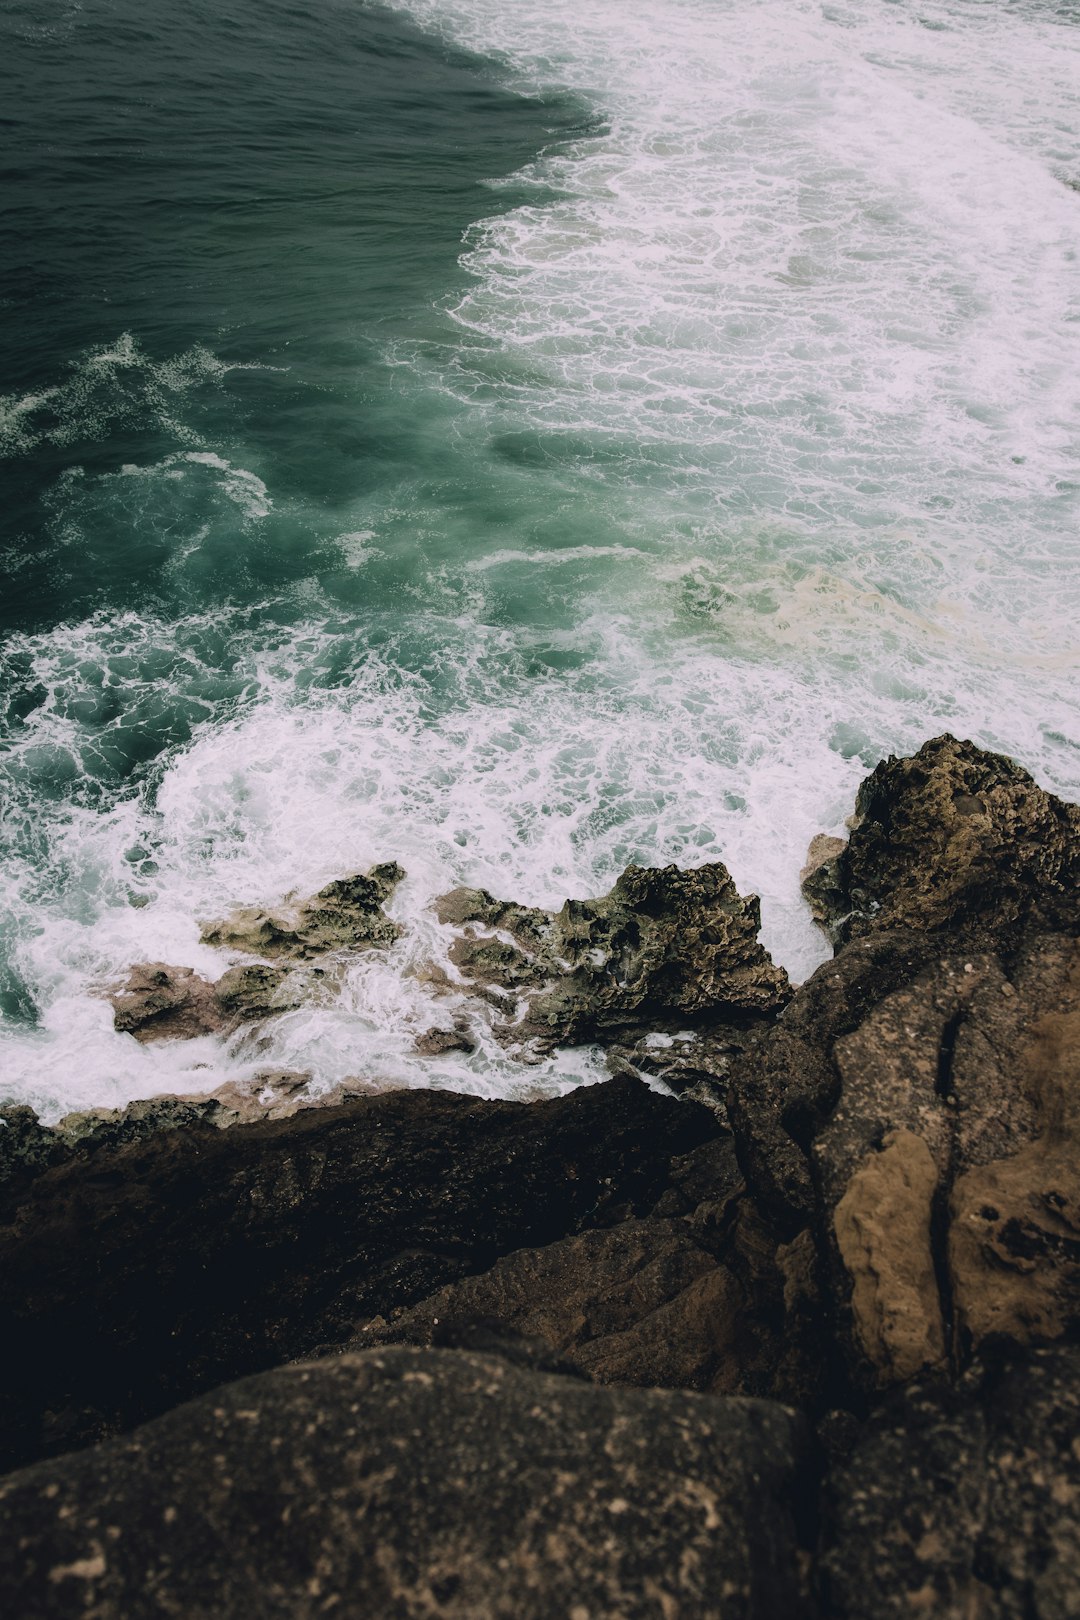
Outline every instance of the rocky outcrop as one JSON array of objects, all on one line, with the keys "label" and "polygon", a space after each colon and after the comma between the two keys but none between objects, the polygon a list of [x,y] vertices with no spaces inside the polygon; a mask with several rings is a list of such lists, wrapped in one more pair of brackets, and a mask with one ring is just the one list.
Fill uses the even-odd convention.
[{"label": "rocky outcrop", "polygon": [[[857,1391],[887,1388],[933,1370],[962,1369],[981,1347],[1003,1336],[1020,1345],[1072,1335],[1080,1325],[1080,1186],[1077,1182],[1077,1036],[1080,1031],[1080,946],[1060,926],[1075,905],[1074,876],[1080,862],[1080,820],[1007,762],[945,737],[927,745],[913,761],[887,761],[863,786],[850,842],[835,860],[834,880],[846,890],[848,944],[805,985],[773,1026],[731,1063],[727,1110],[749,1186],[781,1239],[807,1232],[821,1261],[834,1335]],[[828,892],[816,866],[819,899]]]},{"label": "rocky outcrop", "polygon": [[[438,905],[451,936],[449,971],[430,966],[432,989],[452,990],[420,1045],[433,1054],[471,1041],[480,1015],[524,1061],[562,1041],[601,1040],[617,1080],[528,1108],[421,1091],[328,1100],[307,1074],[262,1074],[208,1093],[73,1117],[49,1132],[25,1108],[0,1112],[0,1334],[12,1371],[0,1390],[0,1426],[11,1460],[32,1459],[117,1432],[217,1382],[301,1356],[324,1359],[220,1390],[129,1437],[13,1476],[0,1508],[9,1589],[35,1613],[393,1613],[476,1617],[816,1615],[816,1620],[1064,1620],[1080,1611],[1080,1103],[1080,941],[1077,815],[1006,762],[945,737],[869,779],[848,844],[817,841],[805,883],[839,945],[836,956],[793,993],[759,948],[756,902],[740,900],[723,868],[628,870],[609,896],[546,913],[459,889]],[[196,1017],[206,993],[183,986],[147,1018]],[[260,1004],[270,980],[240,980],[230,1018]],[[805,1449],[792,1404],[816,1427],[817,1448]]]},{"label": "rocky outcrop", "polygon": [[88,1132],[54,1163],[36,1136],[23,1132],[30,1156],[0,1225],[0,1339],[5,1349],[5,1377],[0,1388],[0,1436],[7,1465],[125,1427],[212,1384],[352,1337],[356,1325],[421,1299],[449,1280],[487,1269],[502,1254],[651,1209],[670,1183],[671,1160],[718,1133],[714,1115],[625,1080],[581,1089],[562,1099],[533,1105],[488,1102],[443,1092],[394,1092],[221,1130],[206,1115],[222,1103],[176,1101],[183,1129],[140,1128],[138,1116]]},{"label": "rocky outcrop", "polygon": [[796,1415],[770,1403],[714,1400],[673,1392],[606,1389],[469,1353],[403,1349],[273,1371],[232,1385],[112,1443],[0,1480],[0,1593],[19,1594],[20,1613],[56,1620],[93,1613],[100,1620],[138,1620],[161,1615],[246,1617],[428,1617],[625,1620],[666,1615],[718,1620],[810,1620],[805,1504],[813,1479],[805,1436]]},{"label": "rocky outcrop", "polygon": [[400,934],[401,926],[385,915],[383,905],[406,874],[396,862],[377,865],[367,873],[331,882],[310,899],[289,898],[281,907],[270,911],[255,907],[241,907],[222,920],[208,923],[201,929],[204,943],[258,956],[301,960],[340,951],[389,946]]},{"label": "rocky outcrop", "polygon": [[452,1282],[416,1305],[370,1321],[349,1343],[353,1350],[388,1344],[438,1345],[458,1342],[464,1325],[483,1323],[493,1330],[543,1342],[555,1352],[560,1363],[602,1383],[679,1388],[729,1395],[768,1395],[817,1406],[827,1377],[825,1348],[817,1328],[817,1280],[812,1253],[779,1248],[761,1224],[736,1165],[730,1137],[721,1136],[671,1164],[669,1184],[651,1211],[538,1248],[521,1249],[499,1259],[490,1270]]},{"label": "rocky outcrop", "polygon": [[555,915],[494,900],[485,890],[455,890],[438,903],[438,917],[464,929],[451,948],[450,959],[464,980],[506,1010],[505,1038],[546,1052],[556,1045],[611,1039],[630,1031],[659,1027],[666,1030],[704,1021],[744,1026],[776,1013],[790,994],[785,973],[774,965],[759,941],[760,911],[757,897],[741,898],[725,868],[718,863],[694,869],[627,867],[608,896],[596,900],[567,902]]},{"label": "rocky outcrop", "polygon": [[821,1559],[823,1612],[833,1620],[907,1620],[916,1613],[946,1620],[1073,1620],[1080,1597],[1080,1352],[1071,1346],[976,1365],[958,1387],[942,1383],[915,1385],[889,1400],[858,1435],[849,1457],[833,1472],[826,1491],[826,1529]]},{"label": "rocky outcrop", "polygon": [[299,1005],[312,994],[310,980],[264,963],[233,966],[215,984],[186,968],[151,962],[134,967],[123,987],[108,996],[114,1008],[114,1025],[119,1032],[131,1034],[142,1043],[164,1040],[187,1039],[207,1034],[229,1034],[244,1022],[263,1018]]},{"label": "rocky outcrop", "polygon": [[945,734],[925,744],[911,759],[888,758],[860,786],[848,842],[830,853],[819,845],[805,879],[811,906],[835,942],[840,943],[882,930],[899,928],[943,932],[982,930],[1002,942],[1033,923],[1052,932],[1080,926],[1080,808],[1053,797],[1012,761]]}]

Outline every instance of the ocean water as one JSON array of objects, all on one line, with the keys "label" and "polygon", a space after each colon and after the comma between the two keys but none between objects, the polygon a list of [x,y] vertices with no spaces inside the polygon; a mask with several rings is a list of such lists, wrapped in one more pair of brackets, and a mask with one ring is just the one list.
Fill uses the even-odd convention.
[{"label": "ocean water", "polygon": [[[604,1072],[588,1049],[522,1069],[488,1042],[473,1056],[417,1057],[414,1037],[455,1010],[428,989],[422,969],[446,947],[430,899],[461,881],[539,905],[603,891],[626,863],[726,861],[741,887],[762,895],[764,940],[798,980],[826,954],[798,897],[797,874],[812,833],[838,829],[868,768],[946,728],[1012,754],[1057,792],[1080,791],[1076,624],[1080,615],[1080,11],[1072,0],[783,0],[421,0],[377,8],[351,0],[198,0],[171,10],[121,0],[11,0],[0,15],[0,676],[0,1090],[48,1116],[282,1065],[521,1097],[556,1091]],[[409,872],[390,909],[407,927],[393,951],[359,959],[337,1000],[284,1015],[260,1035],[143,1047],[115,1033],[100,989],[148,958],[221,971],[198,922],[392,858]]]}]

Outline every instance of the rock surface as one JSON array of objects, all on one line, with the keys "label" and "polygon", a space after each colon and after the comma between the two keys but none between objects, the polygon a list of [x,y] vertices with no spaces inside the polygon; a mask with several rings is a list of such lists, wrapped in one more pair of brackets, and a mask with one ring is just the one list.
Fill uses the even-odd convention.
[{"label": "rock surface", "polygon": [[581,1089],[562,1099],[532,1105],[482,1102],[456,1093],[398,1091],[221,1131],[206,1114],[221,1103],[170,1103],[185,1127],[163,1131],[137,1116],[108,1123],[53,1162],[41,1139],[21,1125],[30,1161],[14,1179],[0,1228],[0,1340],[5,1346],[5,1377],[0,1388],[0,1454],[9,1465],[128,1426],[210,1385],[350,1338],[354,1324],[423,1298],[446,1281],[489,1268],[499,1255],[651,1208],[670,1183],[671,1161],[718,1133],[714,1115],[625,1080]]},{"label": "rock surface", "polygon": [[[440,919],[455,932],[444,1001],[419,1045],[434,1054],[475,1035],[461,1014],[464,981],[511,1050],[528,1061],[559,1041],[602,1040],[616,1080],[547,1104],[515,1106],[422,1091],[320,1101],[310,1076],[285,1072],[42,1127],[27,1109],[0,1110],[0,1336],[12,1371],[0,1388],[0,1429],[10,1461],[39,1457],[122,1429],[223,1379],[317,1352],[326,1359],[221,1390],[128,1438],[12,1477],[10,1579],[33,1613],[364,1614],[717,1617],[814,1614],[818,1620],[1059,1620],[1080,1613],[1080,925],[1077,915],[1078,816],[1006,762],[944,737],[908,761],[886,761],[864,787],[849,843],[818,841],[806,887],[839,952],[793,994],[760,951],[755,901],[741,902],[723,869],[628,871],[609,897],[548,914],[461,889],[440,901]],[[230,1019],[280,993],[275,963],[233,983]],[[287,961],[343,936],[294,912]],[[202,992],[184,985],[149,1018],[199,1017]],[[786,1403],[816,1425],[819,1451],[803,1450]],[[647,1090],[641,1078],[664,1081],[680,1099]]]},{"label": "rock surface", "polygon": [[165,1040],[188,1039],[207,1034],[229,1034],[245,1021],[260,1019],[299,1005],[310,995],[310,984],[268,964],[235,965],[214,983],[187,968],[152,962],[133,967],[125,984],[108,996],[114,1008],[114,1028],[144,1043]]},{"label": "rock surface", "polygon": [[917,1614],[948,1620],[1074,1620],[1080,1600],[1080,1350],[1069,1346],[972,1369],[961,1385],[916,1385],[896,1396],[866,1424],[848,1460],[834,1472],[827,1489],[827,1527],[822,1559],[823,1613],[835,1620],[903,1620]]},{"label": "rock surface", "polygon": [[1073,929],[1080,923],[1080,809],[1042,790],[1028,773],[1006,758],[946,735],[928,741],[911,759],[888,758],[860,786],[849,842],[808,874],[811,905],[837,943],[883,929],[902,928],[935,931],[989,930],[1001,941],[1033,922],[1050,931]]},{"label": "rock surface", "polygon": [[603,1389],[472,1354],[404,1349],[282,1369],[232,1385],[108,1445],[33,1468],[0,1482],[0,1587],[25,1615],[130,1620],[168,1615],[293,1620],[325,1615],[425,1620],[436,1615],[472,1620],[622,1620],[669,1615],[703,1620],[808,1620],[805,1500],[812,1480],[802,1428],[793,1414],[770,1403],[708,1400],[683,1393]]},{"label": "rock surface", "polygon": [[249,953],[256,956],[306,959],[334,952],[388,946],[401,934],[401,926],[386,916],[382,906],[406,874],[396,862],[374,866],[370,872],[331,882],[310,899],[291,898],[275,910],[241,907],[225,919],[206,924],[201,931],[204,943]]},{"label": "rock surface", "polygon": [[555,915],[494,900],[485,890],[455,890],[438,903],[438,918],[466,929],[451,948],[451,960],[464,978],[503,1006],[508,1016],[507,1037],[545,1052],[557,1044],[578,1044],[655,1026],[674,1028],[704,1020],[744,1025],[776,1013],[790,994],[785,973],[774,965],[759,941],[760,911],[757,897],[741,898],[725,868],[718,863],[695,869],[627,867],[608,896],[590,901],[569,900]]}]

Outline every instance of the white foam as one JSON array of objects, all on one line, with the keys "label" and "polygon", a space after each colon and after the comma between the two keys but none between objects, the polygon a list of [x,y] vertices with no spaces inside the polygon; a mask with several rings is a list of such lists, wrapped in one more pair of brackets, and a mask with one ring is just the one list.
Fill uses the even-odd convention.
[{"label": "white foam", "polygon": [[[315,1068],[325,1081],[364,1071],[507,1096],[597,1077],[596,1054],[572,1053],[525,1073],[495,1047],[420,1060],[413,1039],[454,1012],[417,974],[445,945],[430,899],[461,881],[541,906],[605,891],[626,863],[726,861],[741,888],[762,894],[765,941],[799,979],[824,955],[796,888],[810,836],[840,829],[860,779],[877,760],[946,729],[1014,755],[1057,791],[1078,794],[1076,468],[1080,431],[1080,198],[1061,181],[1080,175],[1078,36],[1040,6],[812,4],[805,0],[545,0],[410,0],[410,13],[474,49],[501,53],[523,88],[571,87],[608,119],[605,131],[547,153],[521,178],[533,200],[471,230],[464,258],[474,280],[452,311],[458,340],[396,348],[415,385],[461,401],[449,442],[511,515],[474,539],[465,520],[424,559],[430,513],[409,537],[423,564],[390,604],[335,620],[314,586],[307,622],[259,631],[257,612],[164,622],[97,619],[11,648],[47,696],[13,738],[6,819],[23,854],[5,868],[17,968],[43,1012],[39,1031],[6,1031],[6,1082],[51,1113],[272,1065]],[[358,961],[338,1002],[281,1017],[255,1052],[249,1040],[144,1049],[113,1033],[91,984],[154,957],[218,972],[196,922],[391,858],[409,873],[391,908],[407,928],[394,950]],[[62,401],[13,402],[19,445],[99,410],[91,375],[139,375],[142,400],[169,420],[189,384],[217,364],[200,350],[160,375],[124,341],[101,354]],[[129,716],[174,702],[194,734],[143,776],[110,767],[110,703],[122,688]],[[272,491],[219,452],[181,436],[181,451],[138,477],[210,477],[247,521],[261,521]],[[409,522],[392,495],[345,518],[338,548],[356,570],[393,559]],[[499,614],[512,590],[536,606],[535,630]]]}]

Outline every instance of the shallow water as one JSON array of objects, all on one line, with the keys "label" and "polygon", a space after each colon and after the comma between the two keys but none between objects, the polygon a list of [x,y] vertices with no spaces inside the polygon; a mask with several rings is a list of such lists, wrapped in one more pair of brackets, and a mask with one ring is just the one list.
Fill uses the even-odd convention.
[{"label": "shallow water", "polygon": [[[407,6],[195,4],[150,24],[134,0],[22,1],[0,19],[5,77],[0,444],[5,520],[2,943],[4,1089],[54,1114],[270,1064],[311,1067],[328,1080],[375,1068],[411,1082],[528,1096],[601,1073],[588,1051],[522,1072],[494,1050],[419,1060],[411,1040],[445,1013],[412,974],[440,944],[429,898],[462,880],[542,905],[603,890],[627,861],[723,861],[762,897],[765,941],[798,978],[824,954],[796,891],[809,836],[840,824],[868,767],[946,728],[1011,753],[1059,792],[1080,788],[1076,671],[1080,309],[1080,38],[1075,7],[978,0],[824,6],[724,0],[414,1]],[[339,1003],[284,1016],[262,1042],[142,1047],[115,1033],[94,985],[149,957],[219,971],[196,920],[393,857],[410,873],[391,908],[410,926],[394,952],[358,963]]]}]

